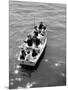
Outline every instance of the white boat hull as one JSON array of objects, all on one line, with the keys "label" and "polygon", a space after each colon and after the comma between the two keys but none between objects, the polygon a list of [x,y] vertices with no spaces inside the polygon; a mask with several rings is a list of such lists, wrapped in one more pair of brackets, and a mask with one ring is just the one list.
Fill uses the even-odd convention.
[{"label": "white boat hull", "polygon": [[46,36],[44,36],[45,40],[44,45],[43,43],[40,47],[39,45],[40,53],[34,58],[36,59],[32,58],[34,59],[29,59],[28,61],[26,60],[22,60],[20,59],[21,51],[20,52],[18,57],[18,61],[20,61],[22,65],[31,66],[35,66],[40,58],[46,46],[47,42],[47,33],[46,31]]}]

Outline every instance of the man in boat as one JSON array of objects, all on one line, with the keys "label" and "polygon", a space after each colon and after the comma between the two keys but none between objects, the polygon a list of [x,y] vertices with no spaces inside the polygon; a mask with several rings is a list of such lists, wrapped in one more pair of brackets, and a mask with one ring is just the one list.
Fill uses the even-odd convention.
[{"label": "man in boat", "polygon": [[33,37],[30,35],[26,36],[28,37],[27,41],[23,41],[27,44],[28,44],[29,47],[33,45],[34,42],[35,46],[38,46],[40,43],[40,39],[37,38],[38,34],[38,32],[36,31],[34,31]]},{"label": "man in boat", "polygon": [[34,36],[32,37],[37,37],[39,33],[37,32],[39,31],[34,31]]},{"label": "man in boat", "polygon": [[25,59],[26,53],[24,49],[22,47],[20,59]]},{"label": "man in boat", "polygon": [[33,40],[31,35],[26,36],[28,37],[27,41],[23,41],[29,45],[27,46],[32,46],[33,44]]},{"label": "man in boat", "polygon": [[37,26],[34,26],[34,29],[37,30]]},{"label": "man in boat", "polygon": [[38,31],[34,31],[33,41],[36,47],[40,44],[40,39],[38,39],[38,33],[39,35]]},{"label": "man in boat", "polygon": [[45,24],[44,26],[43,23],[44,22],[40,22],[40,24],[38,28],[40,29],[38,30],[43,30],[41,29],[45,30],[46,28]]},{"label": "man in boat", "polygon": [[39,28],[39,30],[43,28],[44,24],[43,26],[43,22],[40,22],[40,24],[38,28]]},{"label": "man in boat", "polygon": [[43,29],[46,30],[46,26],[44,26]]},{"label": "man in boat", "polygon": [[41,23],[40,21],[39,29],[39,33],[43,36],[44,36],[46,28],[45,24],[44,26],[42,21]]},{"label": "man in boat", "polygon": [[34,57],[38,54],[34,48],[32,51],[32,57]]}]

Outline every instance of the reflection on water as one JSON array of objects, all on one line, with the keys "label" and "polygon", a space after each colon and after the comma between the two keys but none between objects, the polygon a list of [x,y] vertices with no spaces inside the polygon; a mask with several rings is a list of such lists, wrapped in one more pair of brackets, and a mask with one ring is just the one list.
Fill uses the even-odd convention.
[{"label": "reflection on water", "polygon": [[[10,14],[9,23],[9,57],[9,71],[10,69],[9,76],[9,88],[25,88],[38,87],[55,86],[65,85],[66,83],[66,5],[64,4],[40,3],[26,2],[10,1],[9,6],[10,4],[9,11],[9,16]],[[38,24],[41,20],[45,23],[47,24],[47,28],[48,38],[46,50],[45,49],[44,55],[40,61],[39,65],[34,69],[36,70],[32,70],[32,68],[28,69],[23,67],[22,66],[17,60],[17,56],[18,56],[19,49],[18,47],[22,44],[24,39],[26,38],[27,34],[31,32],[33,30],[34,22],[34,15],[36,18],[35,23]]]},{"label": "reflection on water", "polygon": [[21,66],[17,65],[16,68],[12,73],[11,75],[10,73],[10,77],[9,86],[11,88],[21,88],[19,87],[29,88],[33,86],[35,83],[36,85],[36,82],[32,82],[30,81],[31,77],[31,74],[34,70],[23,69]]}]

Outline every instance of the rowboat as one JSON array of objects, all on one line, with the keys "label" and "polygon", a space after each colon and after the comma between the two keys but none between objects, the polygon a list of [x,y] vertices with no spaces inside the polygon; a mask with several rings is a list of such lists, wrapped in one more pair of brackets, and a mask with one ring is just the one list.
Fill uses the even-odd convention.
[{"label": "rowboat", "polygon": [[[37,30],[38,34],[36,38],[38,38],[40,40],[40,44],[37,46],[34,41],[30,47],[26,42],[28,39],[28,38],[27,36],[23,43],[20,47],[20,51],[18,57],[18,59],[17,59],[22,65],[31,66],[35,66],[37,63],[42,54],[43,53],[47,43],[47,32],[46,28],[45,31],[42,27],[42,29],[38,29],[36,30],[34,29],[30,34],[32,38],[32,40],[34,40],[33,37],[35,30],[36,32]],[[26,52],[23,53],[24,50]],[[24,53],[24,57],[23,56]],[[40,31],[41,32],[39,32],[39,31]]]}]

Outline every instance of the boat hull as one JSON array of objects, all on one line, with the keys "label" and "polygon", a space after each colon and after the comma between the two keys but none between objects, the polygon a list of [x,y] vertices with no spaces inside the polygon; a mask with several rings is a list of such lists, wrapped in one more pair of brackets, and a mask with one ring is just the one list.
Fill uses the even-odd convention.
[{"label": "boat hull", "polygon": [[[42,28],[41,33],[39,33],[37,37],[41,42],[38,46],[37,48],[33,42],[33,45],[31,46],[27,46],[29,45],[25,43],[22,45],[25,45],[20,48],[22,49],[23,47],[25,49],[26,53],[25,59],[20,58],[21,55],[22,57],[22,55],[21,51],[22,53],[21,49],[19,54],[18,59],[18,60],[22,66],[28,66],[33,67],[37,66],[38,61],[39,62],[41,56],[42,58],[42,55],[45,50],[47,43],[47,30],[44,31]],[[34,51],[32,50],[35,50],[37,54],[35,56],[33,53]],[[30,34],[33,36],[34,32],[33,30]],[[29,55],[27,52],[30,51]],[[27,39],[27,37],[25,41],[29,40]]]},{"label": "boat hull", "polygon": [[35,67],[33,68],[37,67],[42,58],[44,54],[45,49],[47,45],[47,39],[46,37],[46,42],[43,50],[41,54],[37,60],[35,61],[37,62],[33,62],[23,61],[22,60],[21,65],[25,67],[25,66],[30,67]]},{"label": "boat hull", "polygon": [[21,69],[24,68],[25,69],[32,70],[36,70],[38,67],[45,54],[44,54],[47,46],[47,42],[45,46],[45,47],[41,55],[38,59],[36,63],[37,64],[29,64],[25,63],[24,65],[24,63],[20,63]]}]

